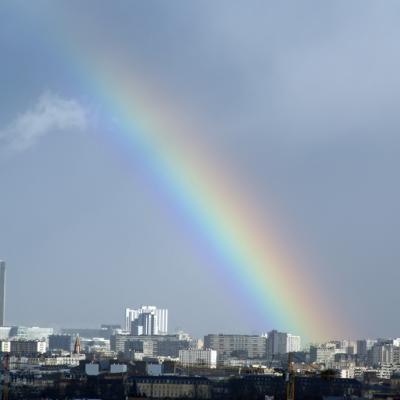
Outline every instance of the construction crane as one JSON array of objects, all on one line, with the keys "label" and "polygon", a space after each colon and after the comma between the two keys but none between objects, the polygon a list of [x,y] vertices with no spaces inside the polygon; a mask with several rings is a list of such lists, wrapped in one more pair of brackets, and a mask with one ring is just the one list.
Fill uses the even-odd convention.
[{"label": "construction crane", "polygon": [[292,363],[292,352],[288,352],[288,359],[287,370],[285,378],[286,392],[286,400],[294,400],[295,390],[295,375]]}]

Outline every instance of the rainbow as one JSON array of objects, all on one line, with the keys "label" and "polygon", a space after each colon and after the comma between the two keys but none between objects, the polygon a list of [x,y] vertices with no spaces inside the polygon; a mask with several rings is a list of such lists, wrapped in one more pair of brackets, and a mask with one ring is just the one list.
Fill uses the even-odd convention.
[{"label": "rainbow", "polygon": [[[302,335],[310,340],[325,339],[337,332],[330,320],[331,307],[326,307],[310,276],[303,276],[303,270],[298,260],[290,258],[291,246],[277,238],[279,229],[272,221],[263,224],[265,210],[242,193],[239,185],[234,183],[219,160],[212,159],[204,143],[194,143],[191,139],[201,137],[201,130],[198,126],[194,128],[182,120],[181,116],[187,114],[186,110],[175,110],[171,105],[174,101],[172,96],[164,96],[151,88],[151,80],[127,67],[119,55],[112,48],[106,55],[84,46],[81,40],[70,38],[57,27],[53,45],[68,61],[76,77],[85,88],[104,105],[107,115],[117,122],[113,134],[118,136],[117,140],[126,152],[141,162],[143,168],[156,187],[164,193],[163,202],[166,198],[192,227],[194,240],[201,242],[201,248],[211,252],[216,275],[228,277],[245,303],[251,305],[263,319],[267,327],[273,327]],[[227,295],[235,296],[236,292]]]}]

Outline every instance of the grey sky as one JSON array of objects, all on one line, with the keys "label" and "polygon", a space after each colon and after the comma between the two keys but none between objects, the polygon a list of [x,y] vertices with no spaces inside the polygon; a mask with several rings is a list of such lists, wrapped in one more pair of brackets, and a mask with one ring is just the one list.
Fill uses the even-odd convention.
[{"label": "grey sky", "polygon": [[[225,163],[232,165],[240,187],[251,192],[260,205],[274,202],[283,233],[300,249],[308,265],[305,274],[315,274],[328,299],[343,313],[343,320],[354,320],[358,336],[400,336],[400,324],[397,318],[399,267],[400,190],[398,182],[400,139],[399,133],[400,75],[400,4],[395,1],[247,1],[224,1],[60,2],[3,2],[0,8],[0,180],[2,191],[0,206],[0,256],[8,262],[7,320],[11,323],[91,326],[104,322],[122,322],[124,307],[149,303],[170,308],[171,328],[180,327],[197,334],[220,331],[247,332],[267,330],[274,327],[249,315],[252,304],[220,287],[225,284],[204,265],[208,261],[198,255],[196,244],[143,181],[129,160],[105,139],[107,128],[98,121],[103,109],[84,84],[77,79],[73,61],[65,62],[65,50],[55,45],[59,24],[90,46],[113,50],[160,85],[207,127],[201,134]],[[30,137],[24,126],[37,126]],[[85,34],[74,29],[75,24],[86,27]]]}]

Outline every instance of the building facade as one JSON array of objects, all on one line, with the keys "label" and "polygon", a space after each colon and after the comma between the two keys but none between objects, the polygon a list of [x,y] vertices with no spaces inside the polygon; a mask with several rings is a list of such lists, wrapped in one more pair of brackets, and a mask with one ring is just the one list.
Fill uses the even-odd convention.
[{"label": "building facade", "polygon": [[54,329],[52,328],[36,327],[14,326],[10,328],[9,337],[14,338],[28,340],[40,340],[44,339],[47,340],[49,336],[54,333]]},{"label": "building facade", "polygon": [[157,315],[152,312],[146,312],[139,314],[137,318],[131,323],[131,328],[130,333],[137,336],[146,335],[144,336],[158,335],[159,333],[158,326],[158,322]]},{"label": "building facade", "polygon": [[288,332],[286,339],[286,351],[287,353],[292,352],[299,352],[301,349],[301,340],[300,336],[293,335],[289,333]]},{"label": "building facade", "polygon": [[300,336],[293,335],[289,333],[281,332],[276,331],[278,330],[273,330],[268,333],[267,338],[267,357],[271,358],[291,352],[296,352],[300,351],[301,347],[301,340]]},{"label": "building facade", "polygon": [[223,362],[226,359],[231,357],[244,358],[260,358],[265,356],[266,350],[266,338],[263,336],[252,335],[218,334],[209,334],[204,337],[204,347],[208,349],[216,350],[218,354],[218,358],[219,362]]},{"label": "building facade", "polygon": [[168,309],[159,309],[154,306],[143,306],[138,309],[134,309],[126,308],[125,317],[125,330],[136,335],[166,335],[168,332]]},{"label": "building facade", "polygon": [[188,349],[186,350],[179,350],[179,358],[180,364],[186,367],[189,366],[203,366],[209,368],[217,368],[217,351],[209,349],[201,350],[203,349]]},{"label": "building facade", "polygon": [[72,350],[72,337],[71,335],[63,334],[57,334],[55,335],[49,335],[48,339],[49,349],[50,351],[63,350],[69,352]]},{"label": "building facade", "polygon": [[391,344],[379,344],[377,343],[372,347],[371,352],[372,361],[372,365],[377,366],[379,366],[385,364],[391,364],[393,363],[394,353],[394,346]]},{"label": "building facade", "polygon": [[0,327],[0,340],[8,339],[10,336],[11,327],[6,327],[2,326],[4,327]]},{"label": "building facade", "polygon": [[277,330],[273,330],[268,333],[267,340],[267,354],[269,358],[273,358],[275,356],[285,354],[287,351],[287,333],[279,332]]},{"label": "building facade", "polygon": [[159,376],[155,377],[149,376],[144,377],[133,377],[129,379],[136,387],[137,396],[159,399],[172,398],[184,398],[207,399],[211,399],[211,385],[208,379],[200,377],[189,377],[167,376]]},{"label": "building facade", "polygon": [[10,353],[14,355],[28,355],[40,353],[41,354],[46,353],[47,345],[46,341],[42,340],[10,340]]},{"label": "building facade", "polygon": [[337,350],[333,347],[319,346],[311,346],[310,349],[310,362],[313,362],[319,364],[326,364],[330,363],[334,360],[334,356]]},{"label": "building facade", "polygon": [[10,347],[10,341],[6,340],[2,340],[1,342],[0,340],[0,351],[3,353],[9,353],[11,348]]},{"label": "building facade", "polygon": [[143,336],[116,334],[111,337],[110,342],[111,350],[120,353],[124,353],[129,356],[133,353],[142,353],[146,356],[163,356],[168,357],[168,356],[177,358],[179,355],[179,350],[187,349],[191,347],[191,342],[186,339],[182,339],[180,335],[165,335]]}]

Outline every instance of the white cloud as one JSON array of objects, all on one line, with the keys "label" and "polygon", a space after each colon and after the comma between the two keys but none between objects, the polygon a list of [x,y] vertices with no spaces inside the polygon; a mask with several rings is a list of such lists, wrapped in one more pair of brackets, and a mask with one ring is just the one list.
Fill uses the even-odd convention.
[{"label": "white cloud", "polygon": [[28,149],[34,145],[40,138],[48,134],[71,129],[80,130],[84,129],[87,124],[87,115],[83,108],[79,103],[72,99],[66,99],[50,92],[46,92],[41,95],[33,108],[17,116],[17,118],[4,128],[0,130],[0,148],[15,152],[20,152]]}]

